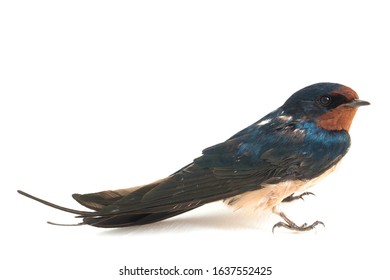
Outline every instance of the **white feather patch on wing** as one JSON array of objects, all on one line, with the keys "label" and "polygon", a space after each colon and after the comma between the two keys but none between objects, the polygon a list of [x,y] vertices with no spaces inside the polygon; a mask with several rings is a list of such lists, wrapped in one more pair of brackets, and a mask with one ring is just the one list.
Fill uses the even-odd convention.
[{"label": "white feather patch on wing", "polygon": [[261,121],[257,123],[257,126],[262,126],[271,122],[273,120],[270,118],[268,119],[266,119]]}]

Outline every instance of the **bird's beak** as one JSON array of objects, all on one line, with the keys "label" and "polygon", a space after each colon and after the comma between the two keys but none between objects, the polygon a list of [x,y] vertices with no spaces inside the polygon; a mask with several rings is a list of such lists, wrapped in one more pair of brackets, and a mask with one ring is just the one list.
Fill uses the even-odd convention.
[{"label": "bird's beak", "polygon": [[371,104],[367,101],[362,100],[358,99],[355,99],[346,104],[346,106],[353,107],[357,107],[369,105]]}]

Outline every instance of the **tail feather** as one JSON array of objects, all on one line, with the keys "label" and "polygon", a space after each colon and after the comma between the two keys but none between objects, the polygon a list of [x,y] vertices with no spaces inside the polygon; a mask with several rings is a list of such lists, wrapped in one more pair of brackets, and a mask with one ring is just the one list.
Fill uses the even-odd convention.
[{"label": "tail feather", "polygon": [[140,197],[138,196],[143,195],[161,183],[164,180],[160,180],[150,184],[142,186],[133,187],[124,189],[110,190],[93,193],[83,194],[73,194],[72,197],[79,203],[84,206],[93,210],[99,211],[103,208],[116,202],[130,194],[135,198]]},{"label": "tail feather", "polygon": [[97,227],[106,228],[113,228],[124,227],[148,224],[164,220],[194,209],[194,208],[190,209],[187,209],[179,211],[167,212],[156,213],[138,214],[134,214],[128,213],[111,216],[105,217],[87,217],[83,219],[83,223],[86,224]]},{"label": "tail feather", "polygon": [[[56,209],[78,215],[77,218],[82,218],[83,222],[74,225],[89,225],[97,227],[108,228],[123,227],[148,224],[160,221],[186,212],[198,207],[197,205],[191,208],[161,212],[147,212],[140,213],[130,212],[103,214],[99,212],[102,209],[113,204],[129,194],[136,200],[141,199],[144,195],[162,182],[162,179],[148,185],[116,190],[110,190],[93,193],[83,194],[73,194],[72,197],[82,205],[96,211],[82,211],[61,206],[34,196],[23,191],[19,190],[17,192],[24,196]],[[63,224],[48,222],[51,224],[65,226]]]},{"label": "tail feather", "polygon": [[[86,207],[90,209],[98,211],[107,206],[119,200],[125,196],[127,194],[120,193],[119,191],[111,190],[106,190],[108,191],[95,192],[97,193],[80,194],[76,193],[71,196],[77,201],[77,202]],[[132,188],[128,189],[125,189],[130,191],[127,193],[131,193],[133,191],[139,188],[134,188],[134,190],[131,190]]]},{"label": "tail feather", "polygon": [[[98,211],[82,211],[60,206],[37,197],[20,190],[16,191],[24,196],[56,209],[78,215],[77,218],[83,218],[83,223],[73,224],[71,225],[89,225],[97,227],[108,228],[123,227],[147,224],[157,222],[183,213],[199,207],[199,206],[168,212],[147,213],[137,214],[129,212],[100,216]],[[105,196],[110,196],[109,192],[115,192],[115,190],[91,194],[87,194],[86,197],[90,201],[82,201],[82,204],[88,204],[93,209],[92,199],[95,197],[100,199]],[[67,224],[63,224],[48,222],[53,225],[70,226]],[[137,187],[132,190],[133,192],[141,188]],[[111,197],[107,199],[119,199],[116,197]],[[83,195],[79,195],[75,195],[78,199],[78,196],[83,197]],[[145,192],[148,188],[143,189]],[[108,203],[107,201],[100,203]]]},{"label": "tail feather", "polygon": [[34,196],[27,193],[23,191],[19,190],[17,190],[18,193],[29,198],[34,200],[51,207],[56,209],[70,213],[76,214],[82,216],[87,216],[93,214],[94,214],[94,212],[86,211],[82,211],[64,207],[47,201]]}]

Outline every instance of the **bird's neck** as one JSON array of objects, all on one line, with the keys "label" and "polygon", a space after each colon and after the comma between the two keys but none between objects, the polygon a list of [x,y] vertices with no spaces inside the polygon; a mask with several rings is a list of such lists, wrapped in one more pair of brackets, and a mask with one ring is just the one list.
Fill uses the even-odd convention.
[{"label": "bird's neck", "polygon": [[324,114],[317,118],[316,122],[317,126],[330,131],[341,130],[349,131],[351,124],[357,110],[357,109],[352,107],[342,106],[328,112]]}]

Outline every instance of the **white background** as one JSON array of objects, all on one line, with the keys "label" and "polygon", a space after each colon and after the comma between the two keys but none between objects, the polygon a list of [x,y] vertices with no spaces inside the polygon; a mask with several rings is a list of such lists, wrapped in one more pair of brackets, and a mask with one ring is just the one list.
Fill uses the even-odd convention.
[{"label": "white background", "polygon": [[[390,16],[386,1],[270,1],[2,1],[0,5],[0,113],[1,269],[2,279],[126,279],[118,273],[123,266],[201,268],[210,270],[215,266],[273,266],[273,275],[268,279],[307,279],[354,278],[388,279],[389,240],[388,126],[390,45],[389,40]],[[272,235],[271,227],[279,218],[271,216],[256,218],[232,211],[223,205],[216,203],[167,221],[142,227],[108,230],[89,227],[59,227],[48,225],[46,221],[74,223],[72,215],[49,208],[16,194],[18,188],[65,206],[82,209],[69,195],[131,186],[150,182],[170,174],[199,156],[204,148],[222,141],[281,105],[292,93],[307,85],[324,81],[339,82],[351,87],[373,105],[359,109],[351,130],[353,145],[337,171],[313,189],[317,196],[283,207],[298,224],[321,219],[327,226],[312,232],[295,234],[281,230]],[[211,279],[210,275],[190,279]],[[242,276],[238,279],[253,279],[257,277]],[[179,276],[164,279],[188,279]]]}]

